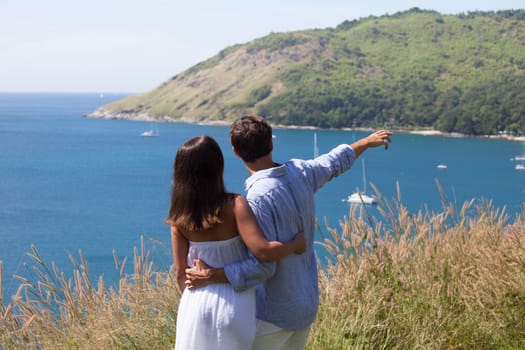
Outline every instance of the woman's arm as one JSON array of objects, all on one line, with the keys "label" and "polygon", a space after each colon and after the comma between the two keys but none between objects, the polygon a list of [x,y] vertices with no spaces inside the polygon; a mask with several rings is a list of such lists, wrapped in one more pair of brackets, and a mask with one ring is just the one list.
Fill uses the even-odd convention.
[{"label": "woman's arm", "polygon": [[179,288],[181,293],[185,290],[185,282],[186,278],[185,274],[185,270],[187,267],[187,258],[189,246],[188,240],[185,238],[175,226],[171,226],[171,237],[174,265],[176,272],[176,277]]},{"label": "woman's arm", "polygon": [[237,228],[243,240],[247,246],[254,254],[257,258],[264,262],[268,262],[278,260],[292,253],[302,254],[306,249],[306,242],[304,233],[298,233],[293,240],[289,242],[269,241],[265,238],[259,226],[253,213],[246,200],[243,196],[238,195],[235,197],[234,212],[236,220]]}]

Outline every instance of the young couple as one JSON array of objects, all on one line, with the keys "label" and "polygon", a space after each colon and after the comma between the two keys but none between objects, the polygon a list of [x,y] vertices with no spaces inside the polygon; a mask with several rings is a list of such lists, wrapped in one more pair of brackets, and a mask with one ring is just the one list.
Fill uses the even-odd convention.
[{"label": "young couple", "polygon": [[314,249],[315,214],[314,194],[324,184],[350,168],[357,157],[367,149],[382,146],[387,150],[392,132],[385,130],[377,131],[351,145],[340,145],[329,152],[311,160],[294,159],[282,164],[274,163],[272,156],[273,145],[271,127],[262,117],[245,116],[233,123],[230,130],[230,141],[234,151],[243,161],[250,175],[246,182],[246,199],[240,195],[226,192],[223,180],[224,159],[217,142],[206,135],[191,139],[180,147],[175,158],[171,205],[167,221],[171,226],[171,235],[177,280],[183,293],[180,301],[177,320],[176,349],[304,349],[311,325],[315,319],[319,302],[317,264]]}]

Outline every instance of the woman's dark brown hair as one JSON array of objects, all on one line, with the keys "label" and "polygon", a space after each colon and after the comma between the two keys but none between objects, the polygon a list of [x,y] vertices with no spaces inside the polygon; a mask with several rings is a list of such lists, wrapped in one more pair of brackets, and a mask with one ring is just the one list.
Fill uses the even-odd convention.
[{"label": "woman's dark brown hair", "polygon": [[216,224],[222,222],[221,211],[229,195],[225,189],[223,178],[224,160],[220,147],[214,139],[206,135],[193,138],[182,145],[178,150],[175,158],[171,200],[167,223],[175,226],[183,231],[198,231],[210,228]]}]

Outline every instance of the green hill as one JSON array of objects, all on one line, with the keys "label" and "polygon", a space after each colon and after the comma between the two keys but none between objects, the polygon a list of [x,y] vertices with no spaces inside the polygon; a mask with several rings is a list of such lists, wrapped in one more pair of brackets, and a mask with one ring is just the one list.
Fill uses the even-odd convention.
[{"label": "green hill", "polygon": [[106,105],[89,116],[96,117],[142,119],[152,118],[173,121],[203,121],[232,120],[243,114],[254,113],[265,116],[276,124],[317,126],[327,128],[388,126],[392,128],[433,128],[443,131],[470,134],[493,134],[506,130],[515,133],[525,129],[525,22],[525,9],[493,12],[470,12],[466,14],[450,15],[415,8],[405,12],[344,22],[333,28],[271,34],[244,44],[228,47],[216,55],[171,78],[153,90]]}]

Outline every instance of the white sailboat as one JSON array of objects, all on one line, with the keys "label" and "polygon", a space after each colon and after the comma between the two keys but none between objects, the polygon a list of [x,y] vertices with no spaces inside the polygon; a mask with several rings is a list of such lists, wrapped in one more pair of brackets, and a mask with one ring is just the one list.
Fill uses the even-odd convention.
[{"label": "white sailboat", "polygon": [[347,197],[345,201],[350,203],[357,204],[377,204],[377,200],[376,198],[372,196],[368,196],[366,193],[366,181],[365,168],[364,159],[362,159],[362,172],[363,186],[363,190],[362,192],[358,190],[352,194]]},{"label": "white sailboat", "polygon": [[152,123],[152,128],[151,126],[150,130],[145,131],[142,133],[141,134],[142,137],[155,137],[159,135],[158,129],[157,129],[156,125]]}]

